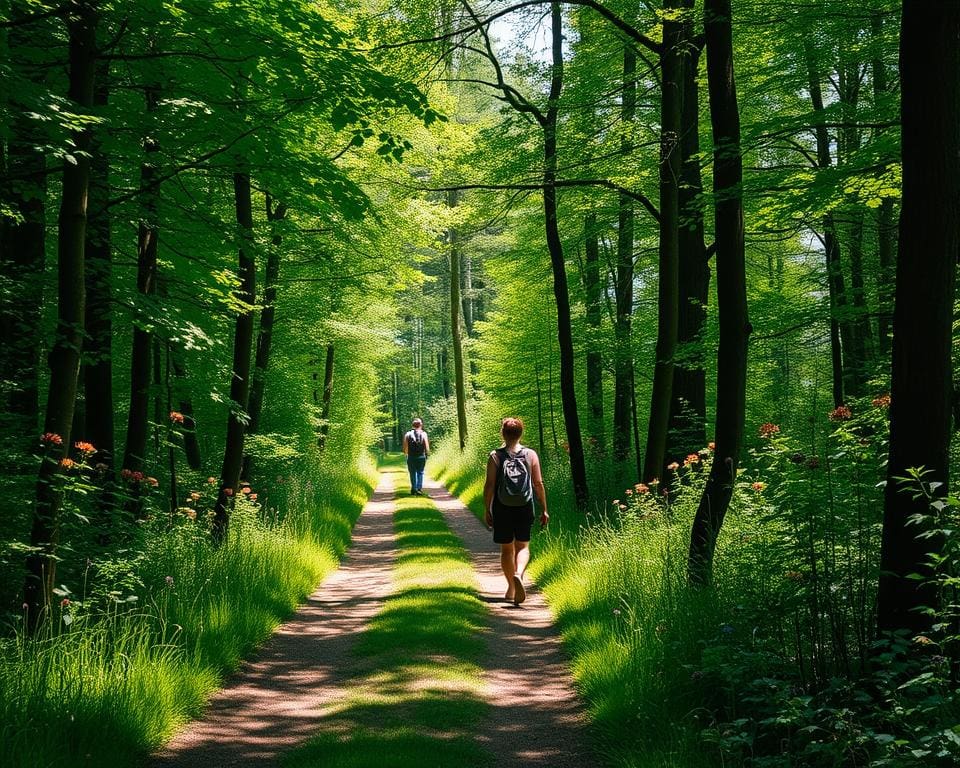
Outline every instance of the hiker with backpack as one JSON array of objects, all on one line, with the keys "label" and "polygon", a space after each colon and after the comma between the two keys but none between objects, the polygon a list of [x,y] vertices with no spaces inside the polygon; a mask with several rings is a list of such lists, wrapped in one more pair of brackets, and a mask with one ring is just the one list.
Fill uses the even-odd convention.
[{"label": "hiker with backpack", "polygon": [[518,605],[526,599],[523,575],[529,561],[529,543],[535,514],[534,496],[539,504],[541,529],[549,522],[546,495],[539,458],[536,452],[520,443],[524,427],[522,419],[510,417],[503,420],[501,427],[502,446],[489,454],[484,491],[485,522],[494,532],[493,540],[501,546],[501,566],[508,586],[504,599]]},{"label": "hiker with backpack", "polygon": [[411,484],[411,495],[422,495],[422,490],[426,460],[430,450],[429,438],[422,428],[423,423],[420,418],[415,418],[412,423],[412,429],[405,434],[403,439],[402,448],[405,455]]}]

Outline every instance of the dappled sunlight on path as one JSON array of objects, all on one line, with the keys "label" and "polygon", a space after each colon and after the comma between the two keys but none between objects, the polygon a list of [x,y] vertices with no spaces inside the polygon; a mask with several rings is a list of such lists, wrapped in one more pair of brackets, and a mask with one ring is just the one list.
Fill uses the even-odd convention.
[{"label": "dappled sunlight on path", "polygon": [[492,540],[492,535],[461,502],[435,481],[427,479],[425,488],[470,553],[482,597],[490,606],[488,645],[489,650],[484,677],[491,713],[488,722],[478,724],[480,741],[495,757],[494,765],[500,768],[527,766],[548,766],[555,768],[590,766],[598,763],[587,750],[586,717],[574,690],[569,668],[560,638],[542,594],[528,582],[527,599],[519,608],[503,600],[506,584],[500,569],[499,548]]},{"label": "dappled sunlight on path", "polygon": [[275,765],[279,754],[315,735],[324,714],[323,707],[337,695],[344,683],[343,674],[347,657],[372,617],[379,612],[392,588],[392,569],[396,556],[393,528],[393,473],[382,473],[379,484],[355,526],[352,545],[339,569],[329,576],[298,611],[211,701],[204,718],[185,727],[151,763],[158,768],[214,768]]}]

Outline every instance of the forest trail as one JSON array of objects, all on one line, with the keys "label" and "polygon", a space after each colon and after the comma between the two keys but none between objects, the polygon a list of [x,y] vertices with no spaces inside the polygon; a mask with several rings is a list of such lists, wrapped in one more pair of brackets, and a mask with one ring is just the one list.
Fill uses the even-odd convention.
[{"label": "forest trail", "polygon": [[[352,544],[339,569],[326,579],[302,607],[212,700],[203,719],[187,725],[151,762],[153,768],[211,768],[278,765],[280,756],[317,733],[327,711],[342,695],[351,678],[350,651],[393,589],[391,574],[397,554],[392,522],[395,472],[383,471],[376,489],[354,528]],[[454,533],[460,537],[474,567],[481,599],[488,605],[487,657],[484,661],[483,688],[490,714],[475,725],[474,737],[489,759],[485,765],[498,767],[545,766],[561,768],[594,764],[586,745],[586,718],[576,695],[561,642],[541,593],[530,586],[527,600],[520,608],[504,602],[498,554],[486,529],[466,507],[438,483],[428,478],[424,486]]]}]

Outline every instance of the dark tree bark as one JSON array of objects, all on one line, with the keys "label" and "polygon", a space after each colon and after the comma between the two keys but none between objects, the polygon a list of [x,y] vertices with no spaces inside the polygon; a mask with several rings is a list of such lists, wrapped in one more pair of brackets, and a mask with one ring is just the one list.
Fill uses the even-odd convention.
[{"label": "dark tree bark", "polygon": [[[830,313],[830,328],[833,374],[833,395],[835,407],[843,405],[846,393],[856,397],[862,390],[862,380],[856,368],[849,365],[856,359],[853,350],[857,347],[855,327],[847,307],[848,302],[841,262],[841,254],[836,222],[832,212],[823,216],[823,239],[828,285]],[[812,108],[817,122],[815,129],[818,168],[823,169],[832,166],[831,144],[830,137],[822,116],[824,105],[821,86],[821,75],[817,68],[815,51],[810,41],[805,41],[805,57]]]},{"label": "dark tree bark", "polygon": [[[450,311],[451,333],[454,362],[454,386],[456,402],[458,435],[460,450],[464,450],[467,439],[466,400],[461,312],[461,284],[460,265],[461,255],[456,228],[452,228],[446,232],[449,248],[450,286]],[[447,205],[452,209],[458,205],[458,193],[450,190],[447,194]]]},{"label": "dark tree bark", "polygon": [[581,509],[586,506],[589,493],[576,397],[574,351],[571,323],[571,315],[564,253],[558,225],[556,184],[557,166],[557,132],[559,104],[563,81],[562,16],[560,3],[551,3],[552,55],[552,72],[548,106],[543,122],[544,150],[543,198],[547,246],[550,254],[556,307],[560,363],[560,391],[571,471],[571,476],[576,502]]},{"label": "dark tree bark", "polygon": [[659,167],[660,189],[660,231],[659,254],[658,319],[655,366],[642,481],[663,477],[671,405],[679,320],[679,181],[681,173],[681,153],[679,143],[681,123],[681,94],[682,64],[680,47],[681,25],[677,18],[678,0],[664,0],[663,40],[660,59],[662,83],[660,160]]},{"label": "dark tree bark", "polygon": [[[621,192],[618,197],[618,217],[615,336],[616,340],[614,367],[614,404],[612,434],[614,460],[623,461],[630,455],[632,386],[633,376],[633,354],[631,336],[633,305],[635,212],[632,198]],[[622,124],[621,155],[629,158],[634,146],[631,134],[636,112],[636,54],[631,44],[626,44],[624,48],[623,65],[621,120]]]},{"label": "dark tree bark", "polygon": [[697,81],[700,51],[694,40],[692,0],[681,0],[685,12],[682,24],[682,91],[680,148],[682,159],[679,195],[680,220],[679,225],[679,270],[678,343],[684,350],[674,372],[668,443],[668,458],[682,462],[685,456],[702,448],[706,442],[705,422],[706,414],[706,377],[701,346],[701,336],[706,319],[710,274],[704,231],[704,218],[700,200],[703,191],[699,152],[699,90]]},{"label": "dark tree bark", "polygon": [[688,578],[693,585],[705,585],[711,582],[715,547],[734,489],[743,438],[746,403],[747,350],[750,330],[748,315],[745,265],[740,124],[734,71],[731,0],[705,0],[705,28],[709,98],[714,145],[714,200],[719,341],[717,360],[717,400],[715,430],[716,447],[708,478],[697,509],[692,529],[688,563]]},{"label": "dark tree bark", "polygon": [[[85,397],[86,425],[83,438],[94,445],[98,451],[90,460],[107,468],[95,477],[109,484],[114,468],[114,416],[116,408],[113,392],[112,351],[112,262],[111,219],[106,207],[109,196],[109,160],[101,149],[100,126],[93,129],[91,144],[91,162],[89,192],[89,210],[85,249],[85,289],[86,293],[85,320],[86,340],[82,366]],[[107,105],[109,96],[109,62],[101,58],[97,65],[94,106],[102,108]]]},{"label": "dark tree bark", "polygon": [[[62,193],[58,227],[58,304],[57,327],[49,358],[50,377],[43,430],[47,434],[59,436],[59,442],[53,439],[44,440],[42,457],[38,475],[30,541],[33,552],[27,557],[24,590],[28,629],[35,629],[45,608],[49,605],[56,574],[56,552],[62,495],[60,478],[61,464],[69,449],[83,338],[84,308],[84,248],[89,177],[89,156],[90,130],[74,131],[73,138],[76,150],[70,161],[64,161]],[[73,2],[66,15],[69,38],[69,98],[81,113],[92,107],[95,78],[96,34],[96,9],[93,3]]]},{"label": "dark tree bark", "polygon": [[328,343],[326,350],[321,415],[321,422],[318,440],[318,447],[321,451],[325,449],[329,432],[329,423],[333,390],[335,351],[334,344]]},{"label": "dark tree bark", "polygon": [[604,423],[603,378],[603,357],[599,338],[602,314],[599,250],[597,222],[595,214],[588,214],[585,220],[585,253],[584,282],[586,305],[586,323],[590,333],[588,351],[586,357],[586,377],[588,405],[590,416],[590,427],[589,432],[598,453],[603,453],[606,447]]},{"label": "dark tree bark", "polygon": [[[0,403],[3,413],[10,421],[10,434],[16,436],[24,455],[32,446],[40,419],[39,390],[40,346],[36,343],[41,334],[42,286],[45,260],[46,196],[47,185],[45,155],[36,149],[35,124],[24,116],[25,107],[16,102],[16,93],[11,93],[9,105],[14,114],[6,157],[9,182],[4,191],[19,213],[20,221],[4,220],[3,239],[0,250],[0,269],[9,286],[0,306],[0,376],[11,386]],[[23,78],[38,83],[43,83],[45,69],[30,63],[25,51],[39,44],[34,28],[14,26],[8,34],[11,67]],[[27,15],[27,9],[11,9],[12,19]]]},{"label": "dark tree bark", "polygon": [[197,428],[192,401],[189,393],[185,368],[179,350],[170,346],[170,364],[179,389],[178,408],[184,420],[179,431],[182,437],[184,453],[189,467],[194,470],[201,470],[202,458],[197,433]]},{"label": "dark tree bark", "polygon": [[[876,226],[877,232],[879,271],[877,279],[878,309],[877,331],[878,335],[878,348],[880,356],[885,359],[891,348],[891,319],[893,303],[893,281],[895,265],[894,249],[895,245],[894,200],[885,196],[877,212]],[[883,16],[879,11],[871,15],[871,31],[876,52],[871,64],[874,108],[877,112],[887,97],[889,88],[886,66],[882,58]],[[878,135],[881,129],[877,129]]]},{"label": "dark tree bark", "polygon": [[[270,358],[275,320],[276,295],[280,264],[280,246],[282,242],[282,237],[275,227],[265,269],[263,301],[255,347],[255,359],[249,399],[247,434],[259,434],[264,400],[266,377]],[[266,217],[271,226],[285,218],[287,208],[281,203],[274,205],[271,197],[266,195]],[[249,480],[252,476],[253,462],[251,454],[245,454],[241,473],[242,477]]]},{"label": "dark tree bark", "polygon": [[252,307],[256,296],[256,270],[254,250],[252,207],[250,177],[244,169],[234,172],[235,205],[239,239],[238,272],[240,284],[236,297],[247,306],[238,313],[235,323],[233,360],[230,393],[231,402],[227,425],[227,433],[218,494],[214,509],[213,533],[215,541],[222,541],[227,534],[232,499],[238,491],[242,464],[245,434],[245,420],[250,388],[254,319]]},{"label": "dark tree bark", "polygon": [[929,628],[935,617],[917,609],[938,607],[937,587],[931,581],[911,579],[911,574],[931,575],[927,553],[939,551],[943,544],[942,538],[917,539],[924,526],[909,525],[912,515],[930,515],[929,502],[898,481],[911,468],[923,468],[930,473],[923,480],[940,484],[931,491],[937,499],[948,492],[952,373],[951,346],[957,256],[960,245],[960,32],[960,4],[904,0],[901,21],[900,62],[903,178],[893,331],[891,426],[882,538],[878,603],[878,626],[881,631],[904,629],[919,633]]},{"label": "dark tree bark", "polygon": [[[140,309],[134,325],[130,369],[130,403],[122,468],[134,472],[143,471],[149,428],[149,399],[150,395],[152,334],[147,328],[148,324]],[[156,291],[159,225],[157,219],[157,201],[158,193],[154,180],[158,171],[153,161],[160,147],[149,131],[144,143],[145,157],[140,169],[141,217],[138,229],[137,290],[143,302],[151,301]],[[157,108],[158,92],[154,87],[147,87],[145,95],[148,121]],[[134,492],[134,498],[129,505],[132,512],[138,515],[140,506],[136,498],[138,494]]]}]

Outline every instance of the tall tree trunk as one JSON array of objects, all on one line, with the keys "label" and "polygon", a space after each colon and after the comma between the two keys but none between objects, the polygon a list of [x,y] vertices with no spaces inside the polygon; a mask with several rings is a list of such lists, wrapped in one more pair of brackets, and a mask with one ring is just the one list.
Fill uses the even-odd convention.
[{"label": "tall tree trunk", "polygon": [[661,134],[659,172],[660,186],[660,231],[659,254],[658,319],[655,366],[642,481],[662,477],[665,464],[667,436],[670,415],[679,319],[679,180],[681,173],[681,153],[679,143],[681,120],[681,89],[682,64],[680,47],[681,25],[677,18],[678,0],[665,0],[661,57],[662,96],[661,103]]},{"label": "tall tree trunk", "polygon": [[919,608],[938,608],[938,588],[930,581],[911,578],[912,574],[931,575],[927,554],[941,550],[942,538],[917,539],[924,527],[910,524],[912,516],[932,514],[928,499],[899,483],[911,467],[926,469],[925,482],[939,484],[930,490],[939,499],[948,493],[952,371],[951,348],[957,254],[960,240],[960,4],[904,0],[901,23],[900,58],[903,178],[893,335],[891,424],[881,552],[877,623],[881,631],[902,629],[924,632],[936,618]]},{"label": "tall tree trunk", "polygon": [[462,306],[464,325],[468,337],[473,336],[474,326],[474,305],[473,266],[473,259],[469,252],[461,252],[462,278]]},{"label": "tall tree trunk", "polygon": [[740,124],[734,73],[731,0],[706,0],[705,15],[708,85],[714,146],[714,200],[719,341],[717,360],[717,397],[714,458],[696,513],[692,529],[688,563],[688,576],[691,584],[710,584],[716,543],[734,490],[743,437],[746,403],[747,350],[751,329],[748,316],[744,245]]},{"label": "tall tree trunk", "polygon": [[[271,197],[266,195],[266,212],[267,220],[274,230],[271,241],[271,247],[268,253],[264,279],[263,308],[260,314],[260,322],[256,340],[254,368],[249,397],[247,434],[259,434],[264,399],[266,376],[270,358],[275,318],[276,297],[280,263],[280,248],[282,237],[274,225],[286,217],[286,207],[281,203],[274,205]],[[248,479],[252,476],[253,462],[250,454],[245,454],[240,477]]]},{"label": "tall tree trunk", "polygon": [[[630,454],[633,353],[631,335],[633,306],[635,213],[632,198],[621,192],[618,197],[618,220],[615,335],[616,339],[616,356],[614,362],[614,406],[612,432],[613,453],[616,461],[624,461]],[[623,133],[620,144],[621,154],[627,159],[633,150],[632,130],[636,112],[636,54],[631,44],[626,44],[624,48],[623,65],[621,120]]]},{"label": "tall tree trunk", "polygon": [[[50,376],[43,432],[60,438],[44,440],[38,475],[30,541],[33,552],[27,557],[24,590],[28,629],[36,629],[42,610],[49,605],[56,576],[56,552],[62,495],[60,474],[61,460],[68,454],[84,331],[84,248],[89,177],[89,156],[90,130],[73,131],[73,141],[77,151],[63,165],[62,195],[58,227],[58,312],[56,333],[49,357]],[[96,64],[96,9],[93,3],[74,2],[66,17],[69,36],[69,98],[81,113],[92,107]]]},{"label": "tall tree trunk", "polygon": [[560,364],[560,385],[561,399],[574,494],[578,507],[582,509],[587,505],[589,493],[576,397],[574,351],[565,258],[558,225],[556,184],[557,166],[557,132],[559,105],[563,82],[562,15],[560,4],[555,2],[551,4],[552,56],[552,72],[548,106],[543,124],[544,148],[543,201],[544,206],[546,239],[551,262],[556,307]]},{"label": "tall tree trunk", "polygon": [[[451,332],[454,361],[454,385],[456,402],[458,435],[460,450],[464,450],[467,438],[466,400],[461,317],[461,299],[460,250],[456,228],[452,228],[447,231],[447,240],[449,247],[450,287],[450,310]],[[458,205],[458,193],[450,190],[447,194],[447,205],[452,209]]]},{"label": "tall tree trunk", "polygon": [[859,393],[863,395],[863,383],[867,380],[873,357],[871,340],[872,336],[864,276],[864,252],[863,243],[864,213],[861,209],[852,211],[849,238],[850,271],[851,283],[850,296],[854,314],[853,321],[855,328],[856,347],[854,356],[855,360],[853,365],[857,379],[861,383]]},{"label": "tall tree trunk", "polygon": [[189,467],[194,470],[200,470],[202,465],[202,459],[196,431],[197,427],[191,398],[187,388],[187,378],[184,364],[178,349],[171,347],[170,352],[170,363],[174,376],[178,383],[177,387],[179,391],[178,408],[184,419],[180,431],[182,437],[184,453]]},{"label": "tall tree trunk", "polygon": [[[13,116],[6,157],[8,176],[12,181],[4,191],[19,214],[19,221],[5,220],[0,266],[7,288],[0,293],[4,302],[0,308],[0,376],[11,388],[0,403],[3,412],[10,420],[10,433],[19,443],[16,454],[24,458],[32,448],[40,417],[39,388],[41,317],[45,255],[46,203],[46,156],[35,148],[36,123],[24,117],[28,106],[18,103],[15,92],[6,97]],[[32,62],[30,51],[40,44],[48,44],[50,40],[39,41],[30,25],[13,26],[8,33],[10,65],[20,76],[37,84],[43,84],[45,69]],[[13,20],[31,13],[22,2],[10,11]]]},{"label": "tall tree trunk", "polygon": [[[141,472],[145,462],[148,433],[150,383],[151,379],[151,336],[143,310],[139,308],[134,324],[131,356],[130,395],[125,447],[122,468],[131,472]],[[149,127],[144,143],[145,157],[140,169],[141,217],[138,229],[137,290],[142,302],[151,302],[156,290],[159,225],[157,218],[158,191],[154,182],[158,171],[152,160],[160,148]],[[148,124],[156,110],[158,101],[157,90],[152,86],[147,88],[145,95]],[[139,513],[138,495],[135,490],[130,508],[135,514]]]},{"label": "tall tree trunk", "polygon": [[598,453],[604,453],[606,447],[604,423],[603,378],[603,356],[601,350],[600,332],[602,312],[598,233],[596,215],[591,213],[586,216],[584,229],[585,237],[585,257],[584,282],[586,305],[586,323],[589,330],[588,349],[586,357],[586,377],[588,405],[590,416],[590,435],[593,440]]},{"label": "tall tree trunk", "polygon": [[[848,357],[856,346],[854,326],[847,308],[847,302],[836,221],[832,213],[826,213],[823,218],[823,240],[827,275],[830,313],[830,328],[833,376],[833,394],[835,407],[843,404],[846,391],[855,396],[860,393],[861,383],[856,371],[849,367]],[[808,39],[804,44],[809,89],[814,116],[817,121],[815,128],[818,168],[825,169],[832,165],[830,137],[822,116],[824,108],[820,76],[812,43]]]},{"label": "tall tree trunk", "polygon": [[[893,298],[894,249],[895,245],[894,200],[888,197],[884,197],[877,212],[876,226],[877,232],[879,268],[877,282],[878,304],[878,350],[883,360],[891,352],[891,327],[890,316],[892,312]],[[879,121],[880,109],[888,95],[888,80],[886,66],[882,58],[883,24],[883,14],[878,11],[871,15],[871,31],[875,52],[871,65],[874,109]],[[877,135],[882,130],[878,128]]]},{"label": "tall tree trunk", "polygon": [[239,489],[245,434],[245,422],[249,396],[254,322],[253,309],[256,293],[256,271],[254,248],[251,190],[249,173],[244,170],[234,172],[235,207],[239,241],[238,274],[240,281],[237,297],[245,306],[237,315],[234,334],[234,346],[230,395],[231,402],[219,488],[214,510],[213,533],[215,541],[222,541],[228,531],[231,501]]},{"label": "tall tree trunk", "polygon": [[704,367],[701,337],[706,318],[710,276],[704,232],[704,218],[700,201],[703,191],[699,152],[699,101],[698,74],[700,50],[694,41],[693,18],[693,0],[681,0],[684,11],[681,45],[682,58],[681,155],[681,181],[678,194],[680,212],[679,235],[679,270],[678,343],[683,351],[674,372],[668,443],[668,455],[671,460],[682,461],[685,456],[702,448],[706,442],[705,422],[706,414],[706,376]]},{"label": "tall tree trunk", "polygon": [[[86,339],[82,366],[86,413],[86,427],[83,438],[98,449],[91,461],[106,467],[99,480],[107,483],[111,480],[114,467],[114,415],[116,407],[113,391],[112,354],[112,260],[111,221],[107,206],[109,195],[109,160],[103,151],[100,136],[101,127],[95,127],[92,134],[87,233],[85,248],[85,281],[86,303],[85,321]],[[109,62],[102,58],[97,65],[94,106],[102,108],[107,105],[109,96]]]},{"label": "tall tree trunk", "polygon": [[321,422],[318,441],[318,447],[322,452],[325,448],[329,432],[329,425],[332,398],[334,374],[335,348],[333,343],[328,343],[326,350],[321,416]]}]

